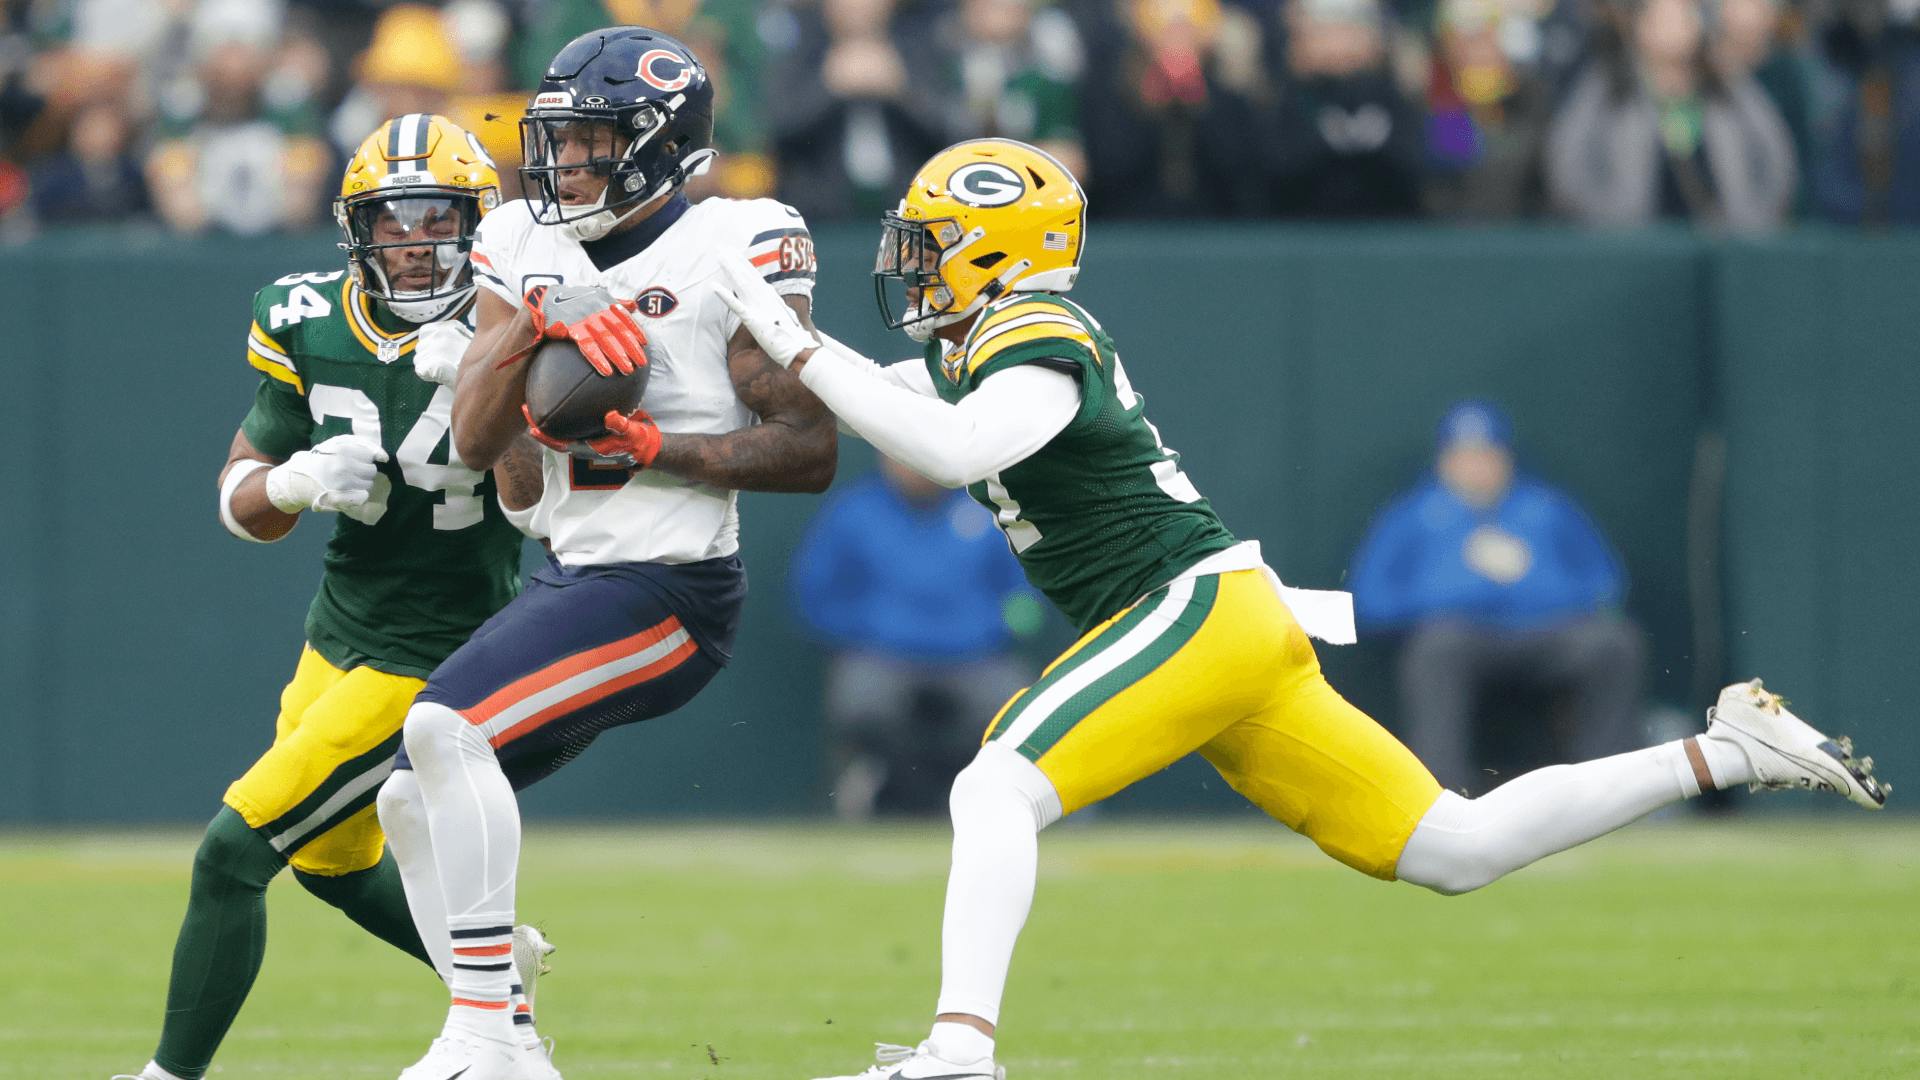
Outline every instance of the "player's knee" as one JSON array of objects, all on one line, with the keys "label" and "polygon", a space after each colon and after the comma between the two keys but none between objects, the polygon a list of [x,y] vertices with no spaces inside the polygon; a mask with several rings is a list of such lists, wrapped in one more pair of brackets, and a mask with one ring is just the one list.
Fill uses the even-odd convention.
[{"label": "player's knee", "polygon": [[381,786],[376,797],[376,813],[384,831],[391,833],[411,822],[425,810],[419,796],[418,782],[411,769],[394,771]]},{"label": "player's knee", "polygon": [[403,738],[409,760],[415,763],[445,761],[456,755],[484,750],[490,754],[491,748],[477,729],[452,708],[433,702],[416,702],[409,710],[403,729]]},{"label": "player's knee", "polygon": [[1061,805],[1057,794],[1043,772],[1019,753],[990,742],[956,778],[950,794],[950,811],[956,824],[971,815],[1001,807],[1016,806],[1031,818],[1037,832],[1061,817]]},{"label": "player's knee", "polygon": [[1424,880],[1411,882],[1444,896],[1457,896],[1483,888],[1502,876],[1498,870],[1481,860],[1476,860],[1470,854],[1455,859]]},{"label": "player's knee", "polygon": [[208,827],[196,852],[193,867],[193,882],[196,889],[225,889],[238,888],[263,891],[285,863],[271,843],[248,826],[238,813],[229,808],[224,808]]},{"label": "player's knee", "polygon": [[1395,867],[1398,879],[1449,896],[1475,891],[1502,877],[1510,868],[1504,864],[1483,807],[1452,792],[1442,792],[1409,838]]}]

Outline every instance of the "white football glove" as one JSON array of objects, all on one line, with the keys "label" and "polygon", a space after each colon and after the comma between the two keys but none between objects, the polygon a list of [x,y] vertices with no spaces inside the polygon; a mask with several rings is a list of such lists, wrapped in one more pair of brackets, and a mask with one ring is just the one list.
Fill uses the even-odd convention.
[{"label": "white football glove", "polygon": [[439,385],[451,387],[455,384],[463,357],[473,337],[473,331],[458,319],[429,322],[420,327],[413,359],[414,371],[419,378]]},{"label": "white football glove", "polygon": [[375,441],[355,434],[343,434],[327,439],[311,449],[295,453],[289,460],[268,470],[265,481],[268,500],[283,513],[296,513],[306,509],[344,512],[371,525],[384,511],[390,482],[377,471],[376,464],[388,461],[388,455]]},{"label": "white football glove", "polygon": [[785,369],[802,353],[819,347],[819,343],[802,325],[793,310],[740,252],[725,249],[718,254],[722,280],[717,289],[720,298],[739,319],[769,357]]}]

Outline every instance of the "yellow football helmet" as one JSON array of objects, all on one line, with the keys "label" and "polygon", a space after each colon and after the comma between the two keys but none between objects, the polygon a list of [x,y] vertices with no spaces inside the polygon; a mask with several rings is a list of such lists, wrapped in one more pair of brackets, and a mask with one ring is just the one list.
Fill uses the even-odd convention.
[{"label": "yellow football helmet", "polygon": [[464,305],[474,290],[470,251],[479,220],[500,202],[498,169],[477,138],[441,115],[414,113],[388,120],[364,140],[347,166],[334,214],[346,237],[343,247],[356,285],[411,322],[428,322]]},{"label": "yellow football helmet", "polygon": [[[1058,160],[1034,146],[1003,138],[964,141],[936,154],[918,172],[896,211],[883,215],[883,234],[875,267],[876,295],[888,328],[906,330],[915,340],[926,341],[936,329],[965,319],[1010,290],[1064,292],[1071,289],[1079,271],[1087,199],[1077,180]],[[898,280],[906,290],[901,314],[896,318],[887,282]]]}]

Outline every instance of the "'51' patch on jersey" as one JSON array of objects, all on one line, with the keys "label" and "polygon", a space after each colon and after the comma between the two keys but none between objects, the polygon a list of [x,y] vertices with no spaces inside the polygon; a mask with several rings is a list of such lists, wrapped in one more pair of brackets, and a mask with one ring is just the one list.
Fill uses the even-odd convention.
[{"label": "'51' patch on jersey", "polygon": [[652,318],[663,318],[677,308],[679,301],[672,291],[662,286],[650,286],[635,296],[636,309],[641,315]]},{"label": "'51' patch on jersey", "polygon": [[803,227],[789,227],[758,233],[749,243],[747,255],[752,265],[761,270],[767,281],[774,283],[796,279],[813,280],[818,266],[810,233]]}]

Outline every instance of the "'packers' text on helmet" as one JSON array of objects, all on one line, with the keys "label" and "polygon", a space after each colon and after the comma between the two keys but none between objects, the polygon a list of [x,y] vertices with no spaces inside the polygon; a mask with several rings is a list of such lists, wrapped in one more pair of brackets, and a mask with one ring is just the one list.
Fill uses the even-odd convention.
[{"label": "'packers' text on helmet", "polygon": [[[935,155],[919,170],[896,211],[883,215],[883,233],[875,267],[876,295],[886,324],[924,342],[936,329],[965,319],[1009,291],[1067,292],[1075,283],[1082,251],[1086,198],[1077,180],[1059,161],[1033,145],[997,138],[961,142]],[[888,282],[900,281],[906,292],[897,317]]]},{"label": "'packers' text on helmet", "polygon": [[475,136],[440,115],[412,113],[389,120],[364,140],[347,166],[334,214],[346,237],[343,247],[356,285],[411,322],[428,322],[463,306],[474,291],[470,254],[479,220],[500,203],[499,182],[495,164]]}]

